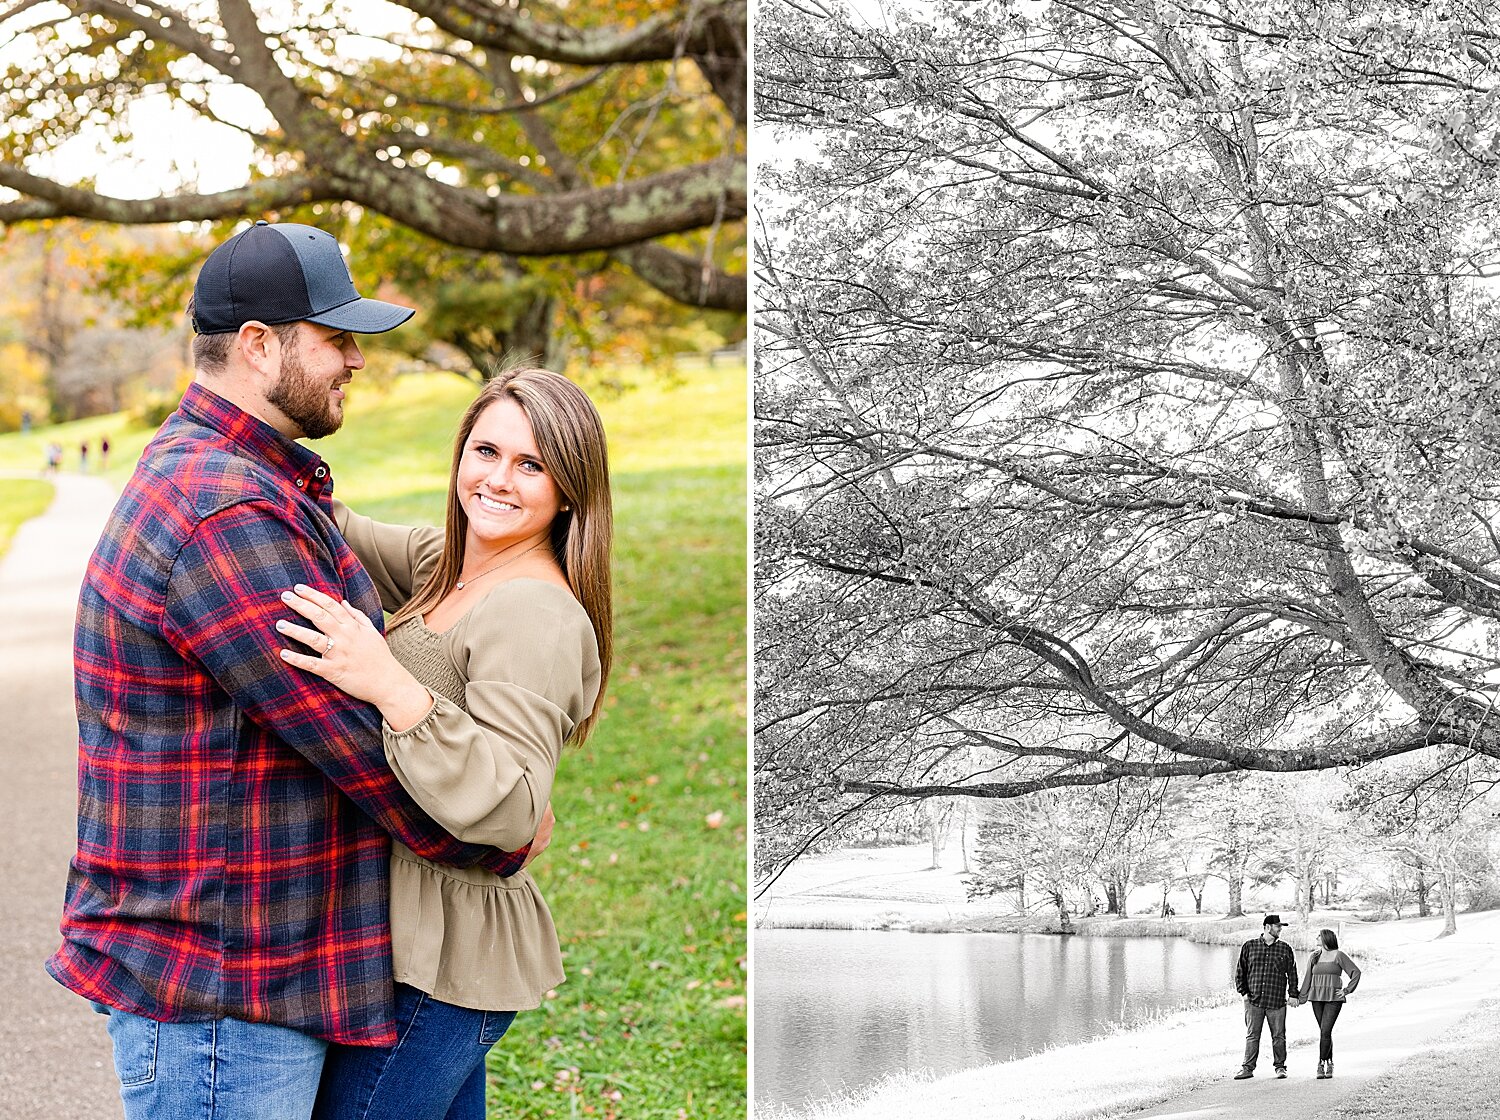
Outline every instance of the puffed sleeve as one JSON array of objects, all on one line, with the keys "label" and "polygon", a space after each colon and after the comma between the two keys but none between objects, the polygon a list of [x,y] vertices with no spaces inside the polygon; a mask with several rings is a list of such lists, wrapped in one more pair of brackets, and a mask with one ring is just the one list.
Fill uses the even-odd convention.
[{"label": "puffed sleeve", "polygon": [[500,585],[453,628],[448,649],[466,683],[464,709],[440,695],[426,717],[401,733],[384,726],[385,756],[401,784],[424,810],[459,839],[518,847],[533,840],[546,805],[564,742],[591,709],[599,687],[599,661],[593,630],[586,613],[566,589],[534,580],[517,580]]},{"label": "puffed sleeve", "polygon": [[340,501],[333,500],[334,520],[349,546],[369,574],[379,593],[384,611],[393,612],[406,602],[435,566],[443,544],[442,528],[405,526],[379,522],[355,513]]}]

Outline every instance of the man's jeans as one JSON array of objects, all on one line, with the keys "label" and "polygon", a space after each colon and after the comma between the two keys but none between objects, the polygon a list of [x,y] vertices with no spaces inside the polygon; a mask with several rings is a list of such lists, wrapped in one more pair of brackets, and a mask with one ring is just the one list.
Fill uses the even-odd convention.
[{"label": "man's jeans", "polygon": [[285,1027],[226,1018],[213,1021],[170,1023],[156,1021],[96,1004],[95,1009],[106,1011],[126,1120],[305,1120],[312,1115],[327,1043]]},{"label": "man's jeans", "polygon": [[450,1005],[406,984],[396,984],[397,1045],[393,1048],[330,1046],[315,1120],[387,1120],[485,1120],[485,1056],[511,1025],[516,1012],[474,1010]]},{"label": "man's jeans", "polygon": [[1269,1023],[1271,1032],[1274,1064],[1277,1069],[1285,1068],[1287,1059],[1286,1026],[1287,1008],[1285,1004],[1279,1007],[1270,1009],[1261,1007],[1246,999],[1245,1004],[1246,1041],[1243,1064],[1244,1069],[1253,1071],[1258,1061],[1263,1023]]}]

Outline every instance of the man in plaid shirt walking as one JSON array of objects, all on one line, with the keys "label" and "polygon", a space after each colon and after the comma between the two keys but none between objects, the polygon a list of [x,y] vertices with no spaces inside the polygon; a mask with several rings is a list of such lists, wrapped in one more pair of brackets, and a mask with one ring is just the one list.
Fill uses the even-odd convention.
[{"label": "man in plaid shirt walking", "polygon": [[527,856],[458,843],[415,806],[384,763],[378,712],[280,659],[282,596],[298,583],[316,587],[383,621],[376,589],[330,520],[332,480],[319,455],[294,441],[330,435],[343,422],[343,387],[365,363],[353,335],[394,329],[413,311],[358,296],[335,239],[309,226],[256,224],[215,249],[199,274],[193,297],[195,381],[144,452],[92,556],[80,595],[75,636],[76,703],[80,730],[78,848],[70,867],[59,949],[46,964],[54,977],[106,1014],[128,1120],[293,1120],[310,1116],[327,1042],[395,1045],[388,911],[390,835],[431,860],[513,874]]},{"label": "man in plaid shirt walking", "polygon": [[1286,1012],[1288,1006],[1297,1007],[1299,986],[1295,956],[1290,946],[1279,940],[1282,926],[1279,914],[1267,914],[1263,920],[1263,935],[1243,943],[1235,969],[1235,988],[1245,998],[1246,1043],[1242,1067],[1234,1079],[1251,1078],[1258,1060],[1263,1024],[1270,1023],[1275,1073],[1279,1079],[1287,1076]]}]

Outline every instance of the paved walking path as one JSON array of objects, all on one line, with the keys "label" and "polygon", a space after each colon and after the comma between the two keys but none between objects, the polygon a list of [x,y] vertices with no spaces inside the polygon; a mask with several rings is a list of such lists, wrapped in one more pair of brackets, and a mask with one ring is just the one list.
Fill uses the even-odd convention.
[{"label": "paved walking path", "polygon": [[[1226,1069],[1224,1078],[1155,1108],[1129,1114],[1129,1120],[1233,1120],[1274,1116],[1313,1120],[1327,1116],[1404,1059],[1441,1044],[1456,1025],[1486,1000],[1500,999],[1500,913],[1460,914],[1458,935],[1434,943],[1419,959],[1391,970],[1396,974],[1381,976],[1379,966],[1370,969],[1341,1014],[1334,1032],[1335,1078],[1316,1080],[1317,1032],[1307,1005],[1289,1011],[1289,1078],[1279,1081],[1273,1075],[1268,1031],[1264,1037],[1255,1078],[1245,1081],[1232,1081],[1233,1068]],[[1417,984],[1433,984],[1409,993],[1382,994],[1380,989]]]},{"label": "paved walking path", "polygon": [[115,496],[110,484],[95,477],[64,473],[53,476],[57,497],[45,515],[21,527],[0,567],[0,742],[0,818],[6,829],[0,852],[0,1041],[0,1117],[4,1120],[111,1120],[122,1116],[103,1019],[45,974],[42,961],[57,947],[59,917],[68,861],[74,851],[76,795],[76,722],[73,708],[71,666],[72,621],[79,581]]}]

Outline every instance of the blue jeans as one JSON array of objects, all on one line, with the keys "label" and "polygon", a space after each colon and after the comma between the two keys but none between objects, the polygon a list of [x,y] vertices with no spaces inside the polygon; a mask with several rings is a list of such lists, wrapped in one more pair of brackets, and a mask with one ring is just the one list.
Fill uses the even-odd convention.
[{"label": "blue jeans", "polygon": [[305,1120],[312,1114],[327,1043],[286,1027],[227,1018],[202,1022],[160,1022],[95,1004],[95,1008],[108,1013],[108,1027],[126,1120]]},{"label": "blue jeans", "polygon": [[408,985],[396,984],[397,1045],[393,1048],[330,1045],[313,1120],[485,1120],[485,1057],[515,1019],[516,1012],[479,1011],[450,1005]]}]

